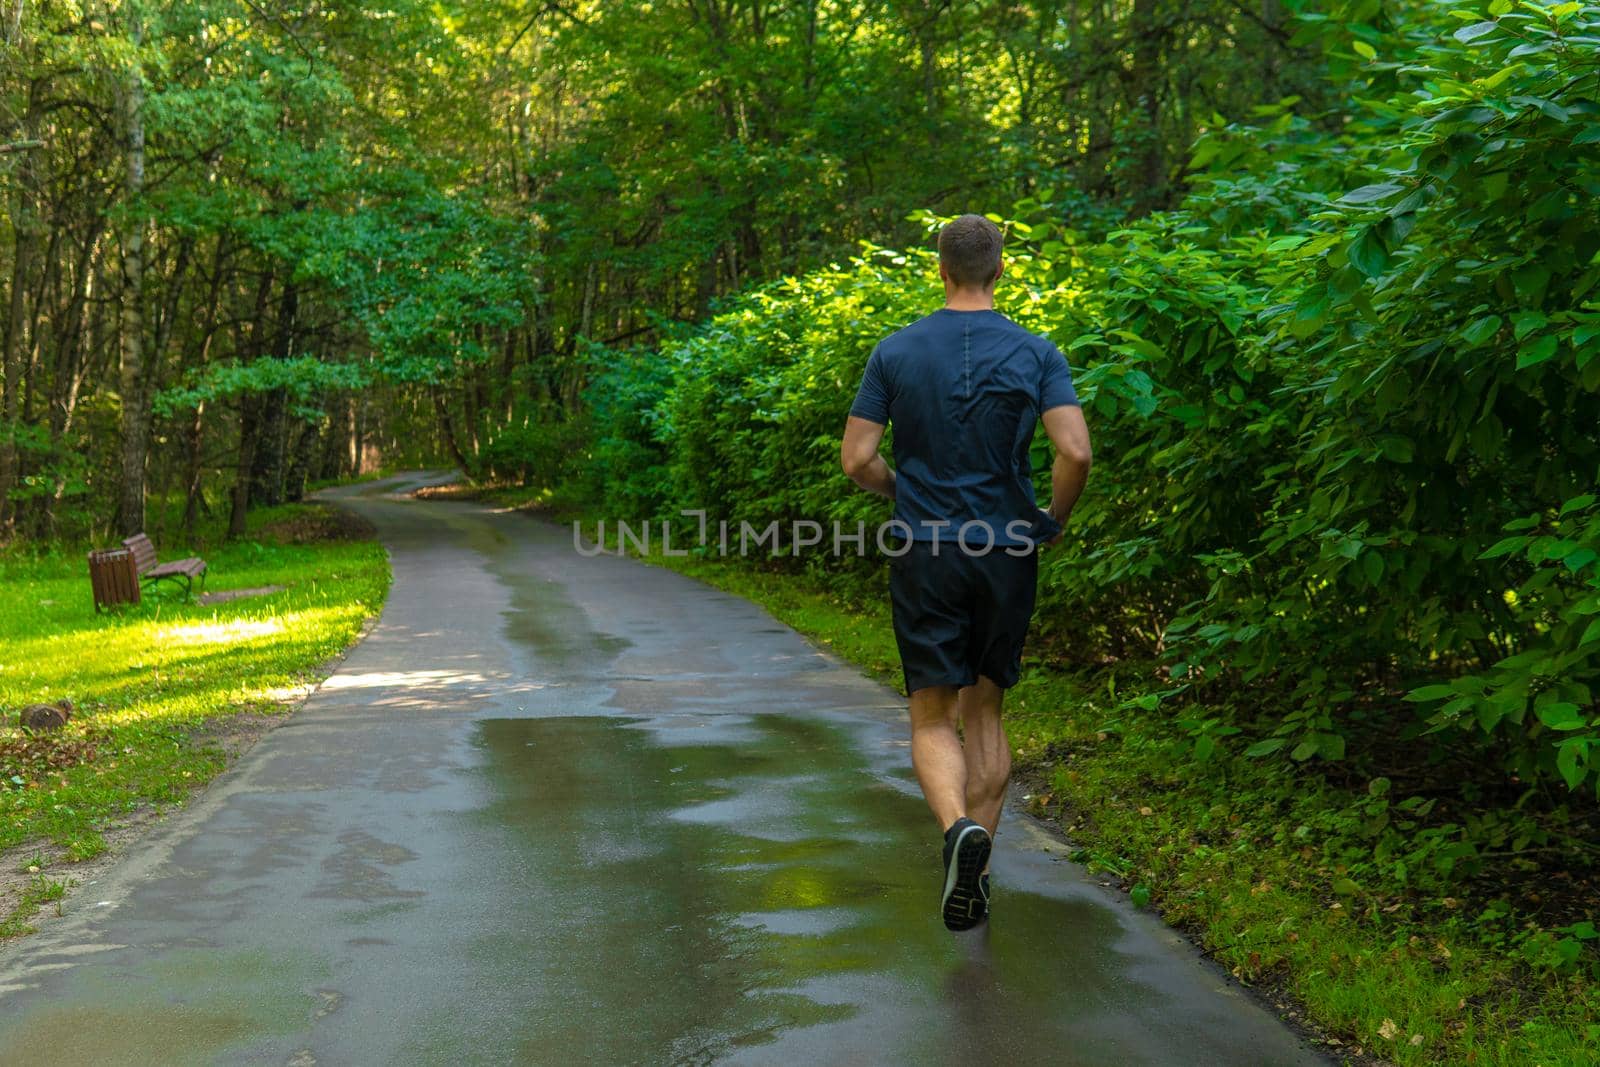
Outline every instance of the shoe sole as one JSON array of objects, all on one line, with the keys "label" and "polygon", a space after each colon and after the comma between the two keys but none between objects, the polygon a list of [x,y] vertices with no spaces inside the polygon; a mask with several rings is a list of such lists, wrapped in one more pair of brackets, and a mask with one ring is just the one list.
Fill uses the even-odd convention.
[{"label": "shoe sole", "polygon": [[950,865],[946,875],[941,911],[945,926],[952,931],[970,930],[986,918],[986,907],[980,889],[979,879],[990,857],[992,842],[987,831],[982,826],[972,825],[962,831],[955,844]]}]

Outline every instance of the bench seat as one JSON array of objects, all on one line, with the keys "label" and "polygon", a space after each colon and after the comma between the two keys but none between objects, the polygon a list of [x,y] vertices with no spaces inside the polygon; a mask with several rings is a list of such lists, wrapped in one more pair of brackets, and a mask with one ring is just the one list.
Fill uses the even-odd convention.
[{"label": "bench seat", "polygon": [[145,572],[141,577],[152,580],[175,575],[183,575],[193,578],[206,571],[207,567],[205,561],[197,557],[193,557],[180,560],[163,562]]}]

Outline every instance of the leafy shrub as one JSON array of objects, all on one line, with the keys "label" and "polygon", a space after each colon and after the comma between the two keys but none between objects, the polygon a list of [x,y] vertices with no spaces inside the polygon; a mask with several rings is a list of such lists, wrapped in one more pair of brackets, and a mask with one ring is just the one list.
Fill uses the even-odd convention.
[{"label": "leafy shrub", "polygon": [[575,470],[578,450],[588,434],[582,421],[553,418],[549,412],[517,411],[512,419],[494,429],[493,436],[480,447],[478,459],[484,473],[496,480],[516,480],[519,484],[547,487],[569,480]]},{"label": "leafy shrub", "polygon": [[[1093,242],[1061,225],[1050,202],[1017,204],[1000,309],[1058,342],[1072,361],[1096,443],[1097,468],[1065,550],[1046,557],[1038,619],[1048,648],[1079,666],[1131,655],[1163,659],[1164,679],[1138,706],[1201,702],[1214,711],[1188,717],[1203,755],[1241,739],[1250,754],[1341,760],[1352,737],[1410,747],[1410,755],[1499,766],[1501,781],[1600,786],[1600,511],[1595,502],[1600,475],[1600,102],[1600,6],[1496,3],[1469,22],[1441,9],[1403,30],[1304,16],[1337,49],[1354,50],[1359,112],[1321,125],[1269,107],[1258,125],[1214,129],[1197,145],[1195,192],[1181,210],[1140,220]],[[932,254],[867,248],[853,263],[753,291],[699,330],[625,362],[595,387],[598,475],[613,510],[705,507],[714,519],[881,521],[887,505],[853,489],[837,468],[837,439],[867,355],[878,337],[938,306]],[[1467,853],[1442,829],[1430,855],[1450,864]],[[847,584],[873,563],[835,562]],[[1040,441],[1035,465],[1043,488],[1049,449]]]}]

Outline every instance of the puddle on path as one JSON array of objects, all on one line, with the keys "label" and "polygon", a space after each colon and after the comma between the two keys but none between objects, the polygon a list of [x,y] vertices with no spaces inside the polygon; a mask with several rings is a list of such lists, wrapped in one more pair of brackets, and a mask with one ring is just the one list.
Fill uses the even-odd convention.
[{"label": "puddle on path", "polygon": [[270,1034],[291,1035],[314,1018],[313,999],[299,992],[303,984],[326,978],[326,969],[301,953],[263,950],[221,951],[208,945],[174,947],[135,981],[122,973],[85,968],[72,1001],[34,1011],[17,1027],[10,1029],[0,1047],[18,1058],[7,1062],[42,1064],[159,1064],[177,1067],[226,1061],[226,1049]]},{"label": "puddle on path", "polygon": [[1127,977],[1114,914],[1090,903],[1002,889],[996,904],[1005,914],[989,933],[951,937],[936,918],[938,856],[924,807],[869,771],[846,728],[791,716],[753,716],[709,743],[636,720],[589,718],[490,720],[479,724],[484,774],[495,800],[471,820],[504,844],[482,873],[511,887],[501,930],[472,946],[473,966],[487,983],[524,991],[497,1040],[515,1057],[544,1062],[556,1048],[580,1049],[588,1062],[876,1062],[935,1063],[977,1060],[1098,1064],[1160,1062],[1157,1047],[1174,1048],[1155,995]]}]

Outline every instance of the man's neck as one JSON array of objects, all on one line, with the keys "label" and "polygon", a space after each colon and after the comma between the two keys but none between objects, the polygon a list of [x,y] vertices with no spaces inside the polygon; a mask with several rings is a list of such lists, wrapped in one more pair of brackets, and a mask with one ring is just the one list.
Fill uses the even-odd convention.
[{"label": "man's neck", "polygon": [[950,310],[961,311],[972,311],[993,310],[994,300],[992,292],[964,290],[947,291],[945,307]]}]

